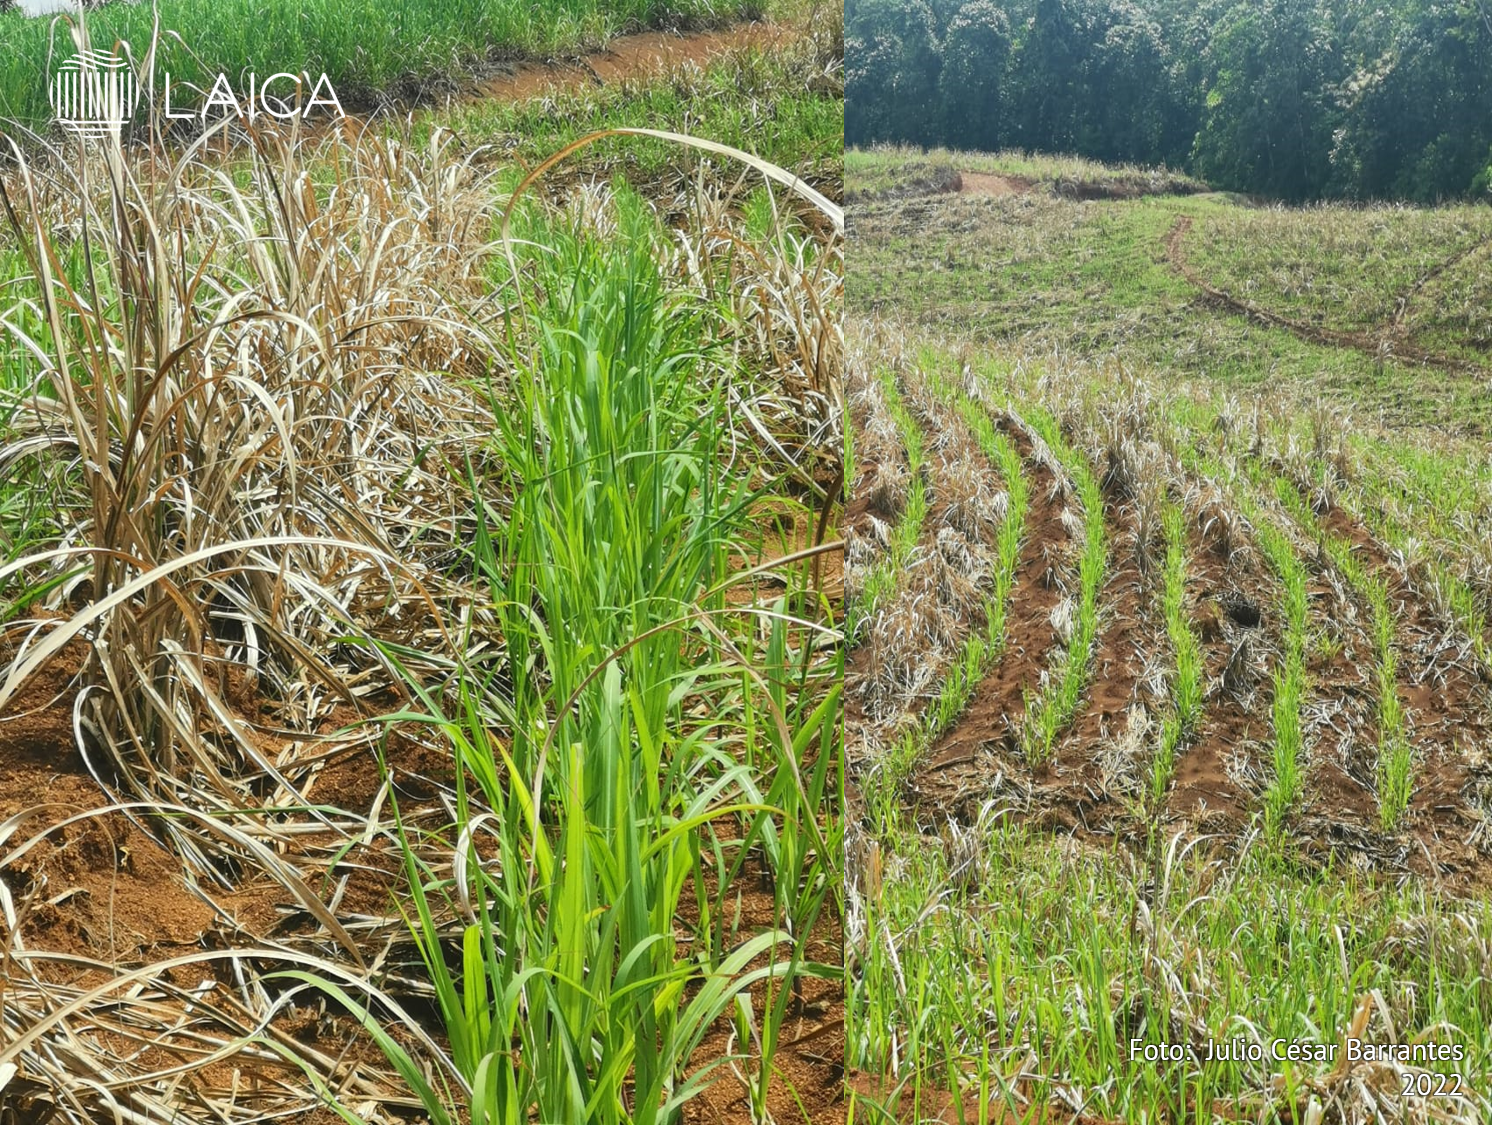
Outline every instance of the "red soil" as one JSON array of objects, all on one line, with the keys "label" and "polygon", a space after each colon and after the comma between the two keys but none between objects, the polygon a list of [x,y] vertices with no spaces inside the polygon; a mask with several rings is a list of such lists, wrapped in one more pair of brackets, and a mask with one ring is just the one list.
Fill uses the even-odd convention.
[{"label": "red soil", "polygon": [[485,80],[472,95],[477,100],[519,101],[564,92],[572,92],[592,86],[613,85],[656,77],[684,64],[704,65],[719,56],[748,47],[771,47],[794,39],[796,30],[774,23],[754,22],[717,30],[688,33],[648,32],[615,38],[602,51],[541,63],[522,62],[507,73]]},{"label": "red soil", "polygon": [[[28,681],[0,717],[0,822],[26,811],[31,814],[0,850],[4,860],[35,834],[44,837],[0,870],[21,915],[19,939],[29,951],[85,957],[124,969],[199,950],[314,937],[317,924],[280,884],[256,874],[226,890],[204,884],[221,913],[184,879],[182,861],[122,812],[109,812],[62,827],[69,816],[113,804],[88,772],[74,742],[71,715],[88,649],[76,641]],[[846,1120],[842,1089],[841,982],[809,980],[791,1004],[769,1103],[782,1120],[793,1120],[796,1095],[819,1125]],[[332,861],[332,850],[343,842],[330,832],[297,837],[288,858],[344,924],[358,918],[386,923],[373,935],[383,949],[386,934],[404,932],[395,900],[405,882],[399,855],[382,835]],[[396,732],[386,742],[395,792],[408,819],[445,818],[433,799],[453,782],[451,755]],[[297,1006],[277,1020],[276,1028],[340,1061],[340,1075],[359,1062],[366,1080],[389,1071],[377,1045],[347,1016]],[[372,748],[362,743],[331,755],[301,781],[306,798],[356,812],[370,811],[383,784]],[[268,1089],[304,1087],[299,1071],[287,1064],[237,1056],[186,1074],[181,1093],[184,1107],[200,1095],[264,1081]],[[773,887],[758,871],[742,874],[728,900],[740,912],[740,934],[773,925]],[[690,1104],[687,1121],[749,1122],[741,1086],[723,1069],[722,1079]],[[830,965],[840,961],[841,931],[835,915],[823,918],[810,945],[810,958]],[[81,987],[104,985],[112,974],[49,962],[35,970],[47,980]],[[701,1066],[722,1059],[731,1025],[725,1018],[710,1033],[694,1057]],[[48,1091],[21,1075],[8,1093],[25,1090],[27,1112],[48,1113]],[[358,718],[342,704],[322,724],[328,733]],[[236,989],[227,963],[207,962],[201,968]],[[385,969],[416,959],[413,951],[397,941]],[[320,1109],[306,1116],[308,1125],[341,1120]],[[396,1028],[396,1036],[419,1058],[423,1050]],[[695,905],[688,895],[681,913],[689,926]],[[445,1038],[434,1022],[427,1030],[440,1043]],[[139,1044],[120,1043],[120,1050],[133,1054]],[[14,654],[0,647],[0,666]],[[167,1053],[161,1065],[181,1064]]]},{"label": "red soil", "polygon": [[[1093,677],[1069,732],[1058,739],[1053,757],[1034,772],[1036,802],[1041,806],[1039,823],[1061,830],[1128,836],[1138,828],[1119,792],[1105,791],[1098,765],[1108,745],[1125,734],[1132,705],[1144,702],[1144,669],[1168,656],[1167,639],[1157,615],[1157,594],[1140,572],[1133,547],[1134,514],[1130,507],[1114,498],[1107,501],[1105,511],[1110,552],[1108,575],[1097,598],[1102,625],[1093,651]],[[1153,741],[1151,737],[1145,749],[1151,753]]]},{"label": "red soil", "polygon": [[[1225,689],[1208,692],[1198,732],[1180,748],[1175,765],[1175,782],[1167,800],[1171,817],[1194,824],[1201,831],[1240,831],[1258,805],[1256,796],[1241,785],[1241,770],[1232,767],[1239,754],[1252,773],[1265,774],[1271,764],[1263,761],[1262,741],[1271,736],[1266,714],[1272,684],[1257,682],[1253,709]],[[1194,520],[1188,521],[1186,606],[1202,648],[1207,683],[1219,684],[1238,645],[1246,643],[1257,673],[1280,645],[1281,621],[1275,616],[1279,590],[1256,555],[1237,554],[1231,567],[1204,538]],[[1262,608],[1259,627],[1243,626],[1219,610],[1219,599],[1224,595],[1236,595]]]},{"label": "red soil", "polygon": [[[1335,506],[1320,518],[1327,531],[1354,545],[1354,550],[1389,589],[1399,621],[1393,648],[1398,656],[1399,696],[1403,704],[1405,725],[1416,753],[1414,794],[1401,832],[1405,863],[1461,894],[1489,886],[1490,862],[1489,835],[1481,848],[1468,841],[1481,838],[1482,808],[1490,809],[1489,750],[1492,726],[1490,677],[1440,621],[1419,593],[1411,588],[1374,537],[1343,510]],[[1375,763],[1375,742],[1369,742],[1364,751]]]},{"label": "red soil", "polygon": [[964,194],[982,194],[996,196],[1028,193],[1034,189],[1035,181],[1024,177],[976,172],[960,172],[959,177],[959,191]]}]

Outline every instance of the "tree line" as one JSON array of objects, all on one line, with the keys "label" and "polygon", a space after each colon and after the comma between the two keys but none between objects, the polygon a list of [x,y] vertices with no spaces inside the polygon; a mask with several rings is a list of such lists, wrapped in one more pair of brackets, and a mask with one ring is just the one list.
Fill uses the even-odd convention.
[{"label": "tree line", "polygon": [[846,0],[846,143],[861,146],[883,141],[984,151],[1018,148],[1182,169],[1223,188],[1292,201],[1326,198],[1437,201],[1491,193],[1492,0]]}]

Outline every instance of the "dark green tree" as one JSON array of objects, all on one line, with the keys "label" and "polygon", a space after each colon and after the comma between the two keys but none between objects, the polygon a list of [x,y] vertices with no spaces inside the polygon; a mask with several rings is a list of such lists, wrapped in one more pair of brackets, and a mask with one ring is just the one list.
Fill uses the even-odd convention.
[{"label": "dark green tree", "polygon": [[1015,147],[1185,168],[1221,187],[1296,201],[1322,197],[1395,198],[1428,201],[1489,194],[1491,158],[1491,0],[1154,0],[847,0],[847,140],[854,145],[888,141],[988,150]]},{"label": "dark green tree", "polygon": [[944,114],[942,141],[953,146],[993,151],[1004,146],[1011,129],[1010,116],[1012,108],[1005,99],[1012,42],[1008,18],[993,0],[972,0],[960,8],[946,30],[940,79],[940,98]]}]

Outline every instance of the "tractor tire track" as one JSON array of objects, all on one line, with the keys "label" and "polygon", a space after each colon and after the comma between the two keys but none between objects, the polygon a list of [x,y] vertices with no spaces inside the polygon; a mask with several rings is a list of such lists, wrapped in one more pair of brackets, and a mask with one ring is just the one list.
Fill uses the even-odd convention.
[{"label": "tractor tire track", "polygon": [[1451,255],[1422,276],[1412,287],[1399,298],[1389,328],[1391,332],[1406,336],[1407,330],[1403,323],[1408,309],[1424,288],[1475,252],[1491,244],[1491,236],[1487,235],[1472,245]]},{"label": "tractor tire track", "polygon": [[1233,296],[1215,287],[1189,265],[1182,245],[1184,236],[1192,228],[1192,218],[1179,215],[1165,237],[1164,248],[1169,265],[1197,289],[1206,303],[1254,322],[1280,328],[1305,341],[1317,345],[1354,350],[1374,360],[1393,358],[1415,365],[1435,367],[1451,372],[1473,375],[1488,375],[1489,367],[1449,357],[1423,352],[1391,332],[1379,336],[1368,333],[1343,332],[1303,324]]}]

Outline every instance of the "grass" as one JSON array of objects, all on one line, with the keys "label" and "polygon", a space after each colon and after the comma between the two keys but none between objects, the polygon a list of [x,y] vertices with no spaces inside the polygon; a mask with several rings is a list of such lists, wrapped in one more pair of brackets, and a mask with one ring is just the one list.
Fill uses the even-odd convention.
[{"label": "grass", "polygon": [[1162,597],[1166,628],[1174,652],[1175,672],[1171,685],[1172,711],[1162,722],[1159,745],[1151,773],[1151,797],[1156,806],[1163,802],[1173,777],[1175,758],[1179,749],[1195,732],[1203,711],[1206,676],[1200,642],[1189,624],[1186,602],[1186,585],[1188,566],[1183,514],[1177,506],[1170,505],[1165,508],[1162,519],[1165,537],[1164,583]]},{"label": "grass", "polygon": [[[917,771],[901,792],[866,800],[853,839],[847,950],[852,961],[848,1063],[859,1075],[856,1115],[871,1121],[1224,1121],[1484,1120],[1489,1114],[1489,905],[1484,888],[1483,677],[1489,676],[1489,387],[1463,376],[1419,369],[1254,322],[1207,302],[1167,261],[1165,240],[1182,216],[1193,269],[1240,268],[1243,282],[1283,261],[1315,273],[1315,285],[1274,311],[1309,317],[1321,283],[1344,286],[1342,329],[1357,332],[1412,289],[1400,322],[1413,334],[1442,273],[1416,286],[1430,262],[1454,261],[1452,282],[1478,303],[1483,259],[1458,256],[1469,213],[1263,212],[1216,193],[1078,201],[1044,187],[1048,174],[1011,158],[891,151],[847,154],[857,252],[849,282],[853,303],[887,353],[918,352],[927,379],[945,377],[964,419],[998,393],[1045,433],[1077,485],[1074,515],[1095,510],[1071,465],[1107,466],[1133,501],[1140,561],[1136,619],[1119,621],[1120,645],[1091,659],[1139,666],[1131,692],[1099,694],[1085,717],[1091,770],[1010,752],[1002,724],[1036,714],[984,716],[976,753],[987,774],[959,773],[959,808],[929,807],[951,779]],[[1404,1072],[1394,1065],[1206,1057],[1206,1042],[1338,1044],[1347,1033],[1385,1043],[1458,1042],[1462,1059],[1432,1067],[1462,1077],[1467,1100],[1399,1099]],[[867,744],[854,781],[906,762],[919,726],[944,710],[934,689],[906,713],[848,733]],[[1429,661],[1449,661],[1445,685],[1472,683],[1437,736],[1406,758],[1422,692],[1442,679]],[[964,168],[1028,177],[1041,189],[997,197],[936,192],[941,175]],[[1077,661],[1073,642],[1044,670],[1039,645],[1000,656],[1041,675],[1041,698],[1058,698]],[[1372,534],[1387,572],[1325,530],[1319,491]],[[1327,747],[1357,786],[1376,787],[1375,806],[1314,774]],[[1277,231],[1275,245],[1251,244],[1228,229],[1235,221]],[[1189,1045],[1179,1059],[1150,1059],[1134,1046]],[[1392,858],[1414,839],[1435,861]],[[989,376],[991,388],[969,389],[965,369]],[[1400,612],[1434,624],[1407,633]],[[1156,525],[1141,510],[1166,495]]]},{"label": "grass", "polygon": [[[469,852],[455,885],[442,885],[441,913],[468,913],[461,974],[449,971],[429,887],[437,877],[405,852],[420,919],[416,933],[459,1070],[473,1091],[465,1110],[474,1121],[572,1120],[671,1121],[711,1074],[688,1067],[710,1026],[751,983],[775,981],[763,1026],[757,1103],[764,1095],[789,983],[806,969],[806,944],[835,881],[818,819],[831,807],[827,756],[803,779],[798,764],[813,742],[828,748],[835,697],[757,691],[711,632],[697,639],[694,617],[721,617],[731,547],[757,497],[724,476],[725,398],[720,384],[702,393],[698,311],[667,294],[649,249],[664,233],[636,206],[621,206],[619,237],[603,244],[545,224],[525,238],[546,251],[533,259],[532,340],[510,363],[540,374],[495,399],[496,452],[517,505],[501,520],[477,492],[475,568],[490,591],[507,651],[503,661],[458,683],[465,710],[449,718],[429,696],[426,709],[453,741],[461,764],[456,835]],[[686,893],[704,879],[698,829],[737,815],[749,821],[739,847],[798,877],[779,881],[775,915],[786,925],[721,951],[705,966],[677,951],[674,924]],[[683,713],[687,699],[715,700],[707,722],[740,732],[742,761]],[[780,617],[768,677],[785,677],[786,624]],[[499,864],[489,867],[478,850],[479,832],[498,848]],[[506,745],[487,735],[492,715],[514,734]],[[442,1100],[425,1095],[426,1110],[441,1120]],[[721,885],[710,916],[724,914]],[[778,703],[783,729],[769,718]]]},{"label": "grass", "polygon": [[973,171],[1018,177],[1061,189],[1076,184],[1098,185],[1147,193],[1208,190],[1204,183],[1167,169],[1105,164],[1078,157],[1053,154],[1010,151],[995,154],[954,152],[943,149],[922,150],[901,146],[878,146],[868,149],[849,149],[844,156],[847,191],[869,196],[930,181],[932,171]]},{"label": "grass", "polygon": [[1387,546],[1414,565],[1425,569],[1434,599],[1470,640],[1480,660],[1490,666],[1489,542],[1491,530],[1490,461],[1462,447],[1425,449],[1403,443],[1358,441],[1353,435],[1350,443],[1364,467],[1350,486],[1340,491],[1340,502]]},{"label": "grass", "polygon": [[1383,830],[1391,831],[1397,826],[1411,798],[1414,778],[1414,755],[1405,730],[1402,702],[1398,690],[1398,660],[1394,644],[1398,626],[1387,585],[1363,565],[1350,542],[1324,530],[1305,499],[1288,479],[1279,477],[1273,482],[1281,504],[1314,540],[1371,611],[1371,634],[1376,660],[1378,739],[1377,753],[1378,801]]},{"label": "grass", "polygon": [[[956,1100],[968,1121],[1047,1121],[1052,1105],[1110,1120],[1193,1120],[1208,1105],[1212,1119],[1246,1123],[1274,1113],[1303,1120],[1310,1099],[1347,1106],[1363,1091],[1393,1120],[1399,1111],[1395,1079],[1367,1069],[1336,1075],[1328,1064],[1205,1060],[1203,1040],[1288,1038],[1333,1045],[1368,995],[1385,999],[1367,1036],[1381,1042],[1415,1042],[1424,1034],[1461,1045],[1465,1061],[1430,1068],[1460,1074],[1476,1101],[1441,1104],[1463,1122],[1479,1120],[1481,1091],[1489,1090],[1489,981],[1479,968],[1489,941],[1489,910],[1447,903],[1398,882],[1308,874],[1281,865],[1265,850],[1172,846],[1160,875],[1130,867],[1123,856],[994,819],[981,827],[979,880],[953,879],[946,853],[907,827],[887,836],[881,895],[868,899],[870,941],[859,952],[862,981],[851,997],[849,1066],[885,1076],[889,1092],[860,1099],[871,1119],[911,1120]],[[1132,1055],[1132,1041],[1194,1044],[1183,1061],[1157,1064]]]},{"label": "grass", "polygon": [[[1378,334],[1394,323],[1427,346],[1443,345],[1462,360],[1489,361],[1489,282],[1488,249],[1491,236],[1490,207],[1454,206],[1436,208],[1315,206],[1301,209],[1265,208],[1207,212],[1189,229],[1183,248],[1216,287],[1302,323],[1344,331]],[[1484,339],[1485,354],[1470,343]],[[1422,292],[1431,282],[1434,293]]]},{"label": "grass", "polygon": [[[519,101],[479,101],[430,116],[429,121],[457,130],[469,145],[495,144],[519,162],[534,163],[589,133],[624,125],[676,129],[688,121],[693,132],[754,153],[839,196],[841,184],[839,132],[842,117],[839,26],[817,19],[814,34],[779,45],[738,49],[701,67],[678,67],[667,76]],[[607,176],[621,169],[636,179],[649,179],[684,167],[679,147],[659,142],[604,141],[586,150],[576,171]]]},{"label": "grass", "polygon": [[[173,75],[173,87],[209,89],[217,72],[227,73],[238,90],[240,74],[326,73],[347,108],[373,102],[380,96],[449,80],[499,58],[537,57],[598,45],[625,29],[715,22],[762,12],[756,0],[740,0],[728,6],[697,0],[555,0],[539,8],[500,0],[429,0],[393,5],[366,0],[337,4],[323,2],[258,4],[248,0],[164,0],[159,5],[161,29],[174,38],[163,40],[157,66]],[[45,71],[52,20],[0,14],[0,115],[36,129],[49,120]],[[89,35],[96,44],[126,41],[141,58],[152,38],[152,7],[118,4],[88,14]]]},{"label": "grass", "polygon": [[[280,1033],[289,996],[319,992],[380,1049],[382,1096],[439,1121],[673,1121],[714,1082],[741,1083],[757,1121],[809,1118],[815,1103],[781,1061],[786,1031],[839,982],[841,636],[809,558],[782,560],[784,527],[812,530],[830,502],[817,451],[842,444],[833,400],[840,262],[835,238],[796,221],[784,199],[703,175],[686,202],[697,223],[666,222],[668,208],[617,182],[519,203],[509,257],[498,252],[508,169],[486,172],[455,156],[450,138],[328,136],[301,150],[262,134],[229,166],[192,151],[173,169],[106,144],[71,184],[28,162],[4,179],[12,241],[26,257],[5,306],[8,450],[3,466],[4,705],[72,637],[89,632],[89,752],[211,899],[262,871],[293,893],[316,924],[310,932],[227,933],[244,992],[205,1013],[170,981],[175,963],[94,967],[106,983],[64,1011],[52,1002],[44,949],[7,965],[7,1011],[55,1013],[9,1053],[69,1120],[93,1121],[120,1097],[162,1119],[207,1102],[239,1115],[243,1089],[218,1091],[212,1064],[247,1050],[296,1068],[255,1100],[252,1112],[294,1115],[324,1104],[350,1122],[380,1115],[347,1091],[339,1061]],[[388,774],[372,809],[346,811],[307,800],[330,721],[346,743],[378,749]],[[364,850],[378,842],[399,862],[385,916],[350,920],[311,891],[341,863],[378,871]],[[185,1061],[170,1078],[114,1058],[112,981],[139,989],[147,1034]],[[92,1068],[120,1076],[102,1096],[51,1066],[51,1035],[86,1044]],[[437,754],[451,774],[432,796],[410,795],[394,758],[413,742]],[[414,992],[440,1029],[432,1034],[402,1005]],[[72,232],[53,209],[88,217]]]},{"label": "grass", "polygon": [[984,675],[1001,655],[1008,604],[1015,577],[1019,549],[1028,507],[1028,490],[1020,454],[1010,440],[998,431],[987,408],[968,398],[932,368],[921,368],[918,375],[921,387],[958,416],[988,464],[999,469],[1006,487],[1002,515],[994,534],[990,585],[980,607],[982,626],[967,635],[916,724],[905,728],[879,761],[875,772],[863,781],[863,796],[875,824],[893,814],[899,789],[911,769],[954,724],[973,697]]},{"label": "grass", "polygon": [[1285,620],[1283,656],[1275,674],[1271,716],[1273,731],[1272,756],[1274,774],[1264,795],[1265,827],[1269,837],[1277,838],[1303,790],[1303,763],[1302,710],[1309,684],[1305,660],[1308,614],[1307,571],[1289,539],[1274,527],[1259,527],[1259,543],[1282,583],[1282,608]]},{"label": "grass", "polygon": [[897,587],[899,570],[908,563],[917,547],[928,506],[927,489],[923,470],[925,457],[922,429],[901,399],[896,377],[892,371],[884,371],[879,377],[884,405],[895,426],[901,442],[908,474],[908,483],[886,554],[870,568],[855,599],[849,607],[847,616],[849,635],[856,635],[864,622],[871,618]]},{"label": "grass", "polygon": [[[1179,216],[1194,222],[1185,242],[1191,265],[1209,275],[1217,266],[1192,240],[1197,229],[1256,221],[1259,212],[1216,194],[1077,203],[1042,192],[999,197],[949,194],[920,198],[918,223],[906,221],[901,201],[866,202],[857,216],[860,266],[848,280],[852,304],[869,312],[894,313],[926,326],[980,335],[1015,353],[1109,356],[1213,393],[1264,395],[1303,412],[1322,399],[1392,432],[1460,445],[1475,462],[1489,445],[1490,403],[1488,382],[1304,340],[1281,328],[1257,323],[1202,302],[1193,286],[1168,265],[1163,244]],[[1482,222],[1472,208],[1457,208],[1430,222],[1413,208],[1388,213],[1384,220],[1401,232],[1400,241],[1429,256],[1468,247],[1434,240],[1441,232],[1461,239]],[[1355,223],[1353,211],[1285,211],[1279,223],[1284,237],[1265,253],[1332,255],[1325,238],[1315,239],[1338,216]],[[848,163],[848,190],[929,175],[952,157],[898,154],[891,171],[875,168],[863,179],[855,152]],[[1365,260],[1365,270],[1415,277],[1423,257],[1395,269]],[[1287,240],[1308,244],[1309,252],[1282,249]]]}]

